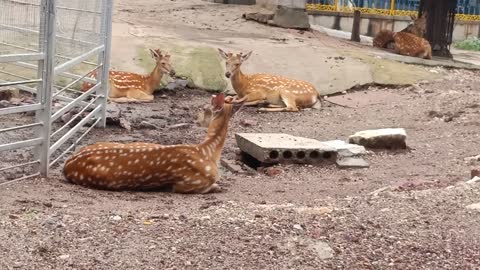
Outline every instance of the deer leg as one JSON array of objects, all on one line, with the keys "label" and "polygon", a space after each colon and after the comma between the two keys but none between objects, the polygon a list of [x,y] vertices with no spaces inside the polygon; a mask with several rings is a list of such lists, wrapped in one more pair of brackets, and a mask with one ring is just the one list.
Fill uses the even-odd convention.
[{"label": "deer leg", "polygon": [[296,105],[295,98],[294,96],[282,95],[281,98],[282,100],[285,105],[284,107],[280,106],[279,107],[261,108],[257,111],[262,112],[298,112],[299,110],[297,106]]},{"label": "deer leg", "polygon": [[267,104],[267,108],[282,108],[285,106],[273,104]]},{"label": "deer leg", "polygon": [[261,91],[255,91],[248,94],[242,98],[237,100],[234,100],[233,103],[240,103],[245,102],[245,104],[243,105],[249,106],[256,105],[260,104],[265,103],[266,95]]},{"label": "deer leg", "polygon": [[199,178],[201,179],[197,179],[189,181],[184,181],[186,180],[175,182],[173,185],[173,192],[177,193],[192,194],[205,194],[214,192],[218,190],[219,188],[218,186],[213,179],[207,178]]},{"label": "deer leg", "polygon": [[129,98],[137,100],[140,102],[150,102],[154,100],[154,96],[150,94],[148,94],[138,89],[136,90],[128,91],[127,94],[127,98]]}]

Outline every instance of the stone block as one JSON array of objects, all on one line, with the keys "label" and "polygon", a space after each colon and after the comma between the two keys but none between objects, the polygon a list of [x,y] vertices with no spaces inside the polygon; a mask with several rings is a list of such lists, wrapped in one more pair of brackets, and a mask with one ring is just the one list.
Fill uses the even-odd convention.
[{"label": "stone block", "polygon": [[370,166],[368,162],[362,158],[356,157],[343,157],[337,159],[336,164],[341,168],[369,168]]},{"label": "stone block", "polygon": [[407,149],[406,140],[407,137],[406,132],[403,128],[387,128],[385,129],[371,130],[367,130],[355,133],[355,134],[349,137],[349,143],[361,145],[367,148],[378,149]]},{"label": "stone block", "polygon": [[302,163],[309,164],[318,163],[324,161],[335,161],[337,157],[337,152],[335,148],[316,140],[279,133],[237,133],[235,135],[237,144],[241,151],[246,153],[263,163],[268,163],[272,164],[279,163]]},{"label": "stone block", "polygon": [[366,154],[366,150],[364,146],[359,145],[355,144],[350,144],[340,140],[331,140],[333,141],[328,141],[322,142],[336,149],[339,157],[352,157],[356,156],[365,155]]},{"label": "stone block", "polygon": [[285,28],[302,29],[310,29],[309,17],[305,9],[305,7],[301,9],[295,8],[290,8],[282,6],[278,6],[275,12],[273,20],[271,24],[276,26]]}]

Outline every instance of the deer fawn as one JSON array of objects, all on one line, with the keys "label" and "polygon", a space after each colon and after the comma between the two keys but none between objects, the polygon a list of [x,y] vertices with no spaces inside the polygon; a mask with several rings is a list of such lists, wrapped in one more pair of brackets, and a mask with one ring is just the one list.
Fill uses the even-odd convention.
[{"label": "deer fawn", "polygon": [[84,147],[66,161],[63,172],[67,180],[76,184],[99,189],[118,190],[132,190],[153,189],[171,185],[175,193],[207,193],[219,190],[216,181],[220,178],[219,174],[218,165],[226,137],[230,118],[237,112],[241,105],[225,104],[225,97],[223,93],[212,97],[211,102],[213,114],[214,114],[209,126],[206,138],[200,145],[171,145],[167,146],[150,143],[131,143],[127,144],[102,142]]},{"label": "deer fawn", "polygon": [[226,61],[226,70],[225,77],[230,78],[233,87],[237,95],[233,98],[227,98],[227,102],[239,103],[244,102],[247,106],[267,103],[268,108],[260,108],[259,111],[268,112],[297,112],[301,108],[306,108],[311,107],[319,101],[319,94],[313,85],[304,81],[289,79],[284,77],[266,74],[261,74],[247,75],[243,74],[240,68],[242,64],[251,56],[252,52],[245,54],[237,54],[227,53],[218,48],[220,54]]},{"label": "deer fawn", "polygon": [[395,44],[395,52],[399,54],[409,56],[418,57],[426,59],[432,59],[432,51],[430,43],[425,39],[414,35],[414,34],[403,32],[393,33]]},{"label": "deer fawn", "polygon": [[[418,18],[414,15],[410,16],[413,22],[413,23],[409,24],[406,28],[401,31],[402,32],[410,33],[423,38],[425,34],[426,30],[427,18],[427,14],[425,11],[422,16]],[[394,47],[394,40],[393,36],[394,32],[390,30],[384,29],[379,32],[375,37],[373,41],[373,47],[384,48]]]},{"label": "deer fawn", "polygon": [[[175,72],[170,63],[170,55],[168,54],[163,55],[159,49],[154,50],[149,49],[152,56],[155,60],[156,64],[152,72],[148,75],[142,75],[135,73],[119,71],[109,71],[109,78],[110,85],[109,98],[110,100],[118,103],[135,102],[148,102],[153,101],[154,98],[153,93],[159,85],[164,74],[169,74],[170,76],[174,76]],[[94,85],[86,82],[82,86],[82,91],[87,91]],[[93,78],[97,78],[97,71],[96,71],[88,75]]]}]

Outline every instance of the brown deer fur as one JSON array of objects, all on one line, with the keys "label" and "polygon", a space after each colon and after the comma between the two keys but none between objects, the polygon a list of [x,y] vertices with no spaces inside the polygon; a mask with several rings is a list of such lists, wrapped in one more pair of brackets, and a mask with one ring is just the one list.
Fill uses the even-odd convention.
[{"label": "brown deer fur", "polygon": [[260,108],[259,111],[268,112],[283,112],[281,111],[295,112],[299,111],[299,108],[306,108],[311,107],[319,101],[319,94],[313,85],[307,82],[268,74],[259,74],[247,75],[242,72],[240,68],[242,63],[250,57],[252,52],[244,55],[241,53],[239,54],[227,53],[218,48],[220,54],[226,61],[226,77],[231,79],[232,85],[237,95],[232,99],[226,101],[235,103],[244,101],[246,105],[268,104],[268,108]]},{"label": "brown deer fur", "polygon": [[73,183],[93,188],[114,190],[137,189],[149,189],[158,188],[172,184],[174,192],[183,193],[208,193],[217,189],[216,181],[220,178],[218,166],[228,129],[228,124],[230,119],[240,106],[224,103],[225,98],[223,93],[217,96],[212,96],[212,110],[214,114],[210,123],[205,140],[199,145],[164,145],[149,143],[131,143],[127,144],[102,142],[87,146],[83,148],[68,159],[65,163],[63,172],[67,180]]},{"label": "brown deer fur", "polygon": [[[414,15],[410,16],[413,22],[406,27],[399,32],[405,32],[410,33],[423,38],[425,34],[426,30],[427,17],[427,13],[425,11],[419,19]],[[374,37],[373,42],[373,47],[384,48],[390,47],[389,45],[394,42],[393,36],[394,32],[387,29],[383,29]]]},{"label": "brown deer fur", "polygon": [[[143,75],[135,73],[120,71],[109,71],[109,100],[120,103],[131,102],[148,102],[154,99],[153,93],[159,85],[164,74],[168,74],[172,76],[176,74],[172,67],[170,61],[170,54],[163,55],[159,49],[154,50],[150,49],[150,53],[155,60],[156,64],[152,72],[148,75]],[[94,85],[85,81],[82,86],[82,91],[87,91]],[[90,73],[89,77],[96,78],[97,76],[97,71]]]},{"label": "brown deer fur", "polygon": [[426,59],[432,59],[432,52],[430,43],[426,39],[422,38],[410,33],[402,32],[394,33],[395,51],[396,53],[407,56],[418,57]]}]

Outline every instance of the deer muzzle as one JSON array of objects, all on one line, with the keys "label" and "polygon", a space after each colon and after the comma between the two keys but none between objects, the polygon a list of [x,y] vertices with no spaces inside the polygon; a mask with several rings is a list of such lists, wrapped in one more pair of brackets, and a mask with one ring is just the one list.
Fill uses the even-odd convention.
[{"label": "deer muzzle", "polygon": [[231,77],[231,73],[230,72],[226,72],[225,74],[226,78],[230,78]]}]

